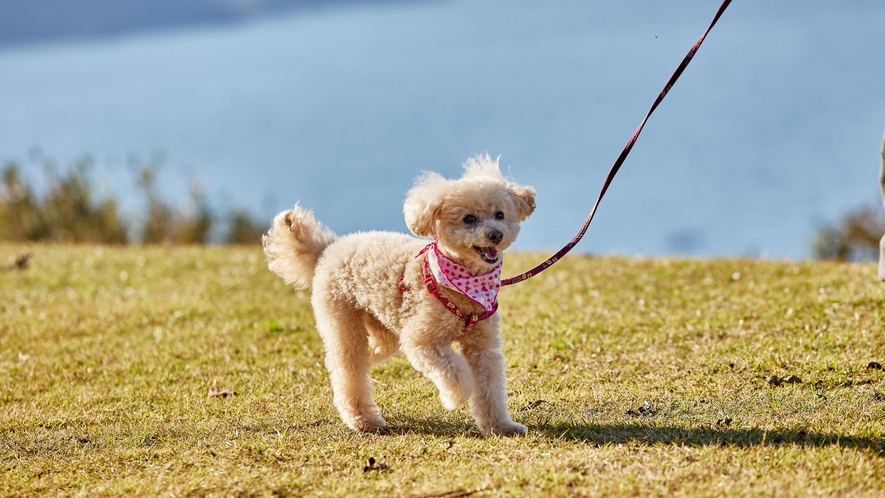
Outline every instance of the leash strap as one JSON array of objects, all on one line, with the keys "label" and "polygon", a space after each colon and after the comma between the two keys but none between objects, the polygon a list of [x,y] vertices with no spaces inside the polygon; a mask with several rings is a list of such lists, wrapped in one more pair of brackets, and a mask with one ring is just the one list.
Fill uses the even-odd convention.
[{"label": "leash strap", "polygon": [[573,239],[555,254],[542,263],[528,271],[516,276],[501,280],[501,286],[511,285],[528,279],[538,274],[555,263],[571,250],[583,237],[596,213],[599,204],[615,176],[631,150],[647,121],[681,75],[692,59],[707,35],[719,19],[732,0],[724,0],[707,29],[690,50],[679,65],[666,84],[614,163],[607,175],[597,199],[581,229]]}]

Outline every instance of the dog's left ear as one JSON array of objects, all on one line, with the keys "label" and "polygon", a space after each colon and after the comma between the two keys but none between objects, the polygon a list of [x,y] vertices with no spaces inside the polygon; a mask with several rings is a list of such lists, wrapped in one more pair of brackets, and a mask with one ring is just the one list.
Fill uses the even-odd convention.
[{"label": "dog's left ear", "polygon": [[406,223],[410,231],[420,237],[427,237],[434,236],[434,223],[443,202],[443,190],[448,182],[442,176],[431,172],[426,172],[417,179],[414,185],[407,194],[403,209]]},{"label": "dog's left ear", "polygon": [[520,222],[524,221],[528,216],[532,214],[536,207],[535,198],[535,190],[529,186],[511,185],[510,190],[511,194],[514,198],[514,202]]}]

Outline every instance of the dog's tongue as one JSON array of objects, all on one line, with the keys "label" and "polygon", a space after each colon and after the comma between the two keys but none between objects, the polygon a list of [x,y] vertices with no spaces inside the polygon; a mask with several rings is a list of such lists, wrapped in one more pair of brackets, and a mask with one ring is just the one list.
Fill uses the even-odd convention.
[{"label": "dog's tongue", "polygon": [[480,248],[482,252],[485,257],[491,260],[493,260],[497,259],[498,255],[498,251],[496,248],[492,247],[482,247],[484,248]]}]

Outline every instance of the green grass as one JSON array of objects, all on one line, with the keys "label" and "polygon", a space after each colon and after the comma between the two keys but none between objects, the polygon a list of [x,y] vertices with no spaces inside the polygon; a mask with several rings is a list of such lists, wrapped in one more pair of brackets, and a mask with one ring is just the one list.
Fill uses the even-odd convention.
[{"label": "green grass", "polygon": [[[434,387],[399,357],[374,369],[376,398],[391,428],[381,434],[354,434],[341,423],[335,411],[306,292],[293,291],[267,270],[259,247],[114,247],[35,245],[30,269],[0,272],[0,495],[329,496],[389,496],[662,495],[733,496],[882,495],[885,491],[885,371],[866,367],[870,361],[885,363],[885,286],[877,282],[873,264],[796,263],[747,260],[649,259],[569,256],[540,276],[501,291],[501,311],[512,415],[530,427],[526,438],[481,438],[466,406],[449,413],[439,404]],[[510,254],[504,272],[509,275],[528,268],[542,256]],[[767,380],[771,376],[797,375],[804,382],[773,387]],[[0,244],[0,267],[22,248]],[[209,391],[226,389],[237,395],[208,397]],[[376,459],[376,469],[363,472],[369,457]]]}]

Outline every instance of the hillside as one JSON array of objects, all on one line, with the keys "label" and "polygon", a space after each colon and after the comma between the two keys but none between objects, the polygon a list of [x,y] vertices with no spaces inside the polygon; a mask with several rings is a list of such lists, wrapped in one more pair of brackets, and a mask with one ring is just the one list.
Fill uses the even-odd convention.
[{"label": "hillside", "polygon": [[[259,247],[124,247],[33,245],[31,266],[0,272],[0,495],[149,495],[366,496],[677,495],[734,496],[881,495],[885,490],[885,394],[885,348],[885,287],[876,280],[874,265],[745,260],[659,259],[569,256],[541,276],[503,290],[500,301],[512,414],[530,428],[525,439],[481,438],[467,407],[444,411],[432,386],[399,356],[373,370],[377,400],[391,428],[380,434],[353,434],[340,422],[334,408],[306,292],[292,291],[267,270]],[[541,259],[539,255],[510,254],[504,272],[511,275]],[[21,251],[21,247],[0,243],[0,265]]]}]

